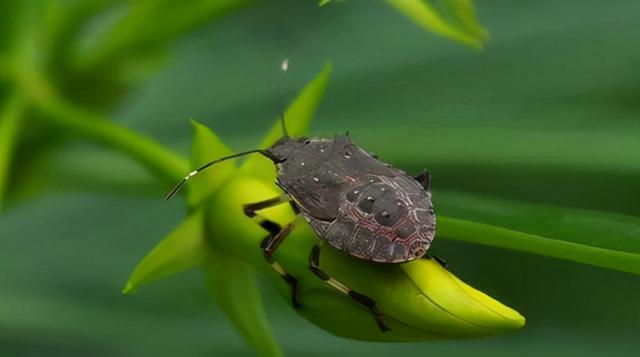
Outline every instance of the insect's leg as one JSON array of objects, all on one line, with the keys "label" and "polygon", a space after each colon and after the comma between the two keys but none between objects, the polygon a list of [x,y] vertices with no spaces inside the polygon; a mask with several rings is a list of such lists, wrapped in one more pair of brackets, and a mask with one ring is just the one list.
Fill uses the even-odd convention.
[{"label": "insect's leg", "polygon": [[282,266],[273,259],[273,254],[279,246],[290,233],[298,222],[300,216],[297,216],[295,220],[283,227],[281,227],[278,223],[268,220],[263,220],[260,225],[270,233],[267,237],[263,239],[260,245],[264,256],[267,261],[271,266],[285,281],[291,285],[292,289],[292,303],[295,308],[297,308],[301,306],[297,299],[297,290],[298,280],[290,274],[286,272]]},{"label": "insect's leg", "polygon": [[287,194],[282,194],[282,195],[262,201],[246,204],[243,205],[244,214],[248,217],[252,218],[273,236],[277,234],[283,228],[278,223],[265,219],[256,215],[258,211],[275,206],[288,202],[290,203],[295,213],[299,214],[299,210],[295,204]]},{"label": "insect's leg", "polygon": [[431,175],[429,171],[425,169],[420,173],[413,178],[420,183],[425,190],[425,191],[429,191],[431,182]]},{"label": "insect's leg", "polygon": [[260,246],[267,261],[278,274],[288,283],[292,286],[292,303],[294,307],[301,307],[296,297],[297,295],[297,279],[285,271],[280,264],[274,261],[273,254],[278,247],[290,233],[299,220],[300,216],[296,216],[296,219],[283,228],[276,222],[257,216],[257,211],[285,203],[290,202],[295,212],[299,213],[298,209],[288,195],[284,194],[283,195],[262,201],[243,205],[243,209],[246,216],[256,219],[260,225],[262,227],[269,232],[269,235],[263,239]]},{"label": "insect's leg", "polygon": [[374,300],[367,296],[353,290],[339,281],[331,277],[320,269],[320,245],[315,245],[312,250],[309,259],[309,268],[314,274],[331,286],[365,306],[372,313],[379,328],[382,332],[389,331],[391,330],[384,322],[382,313],[378,309]]},{"label": "insect's leg", "polygon": [[434,255],[425,254],[424,258],[427,259],[432,259],[432,258],[438,262],[442,267],[447,268],[448,266],[448,262],[444,259]]},{"label": "insect's leg", "polygon": [[260,210],[264,209],[284,203],[289,202],[290,198],[286,193],[281,195],[267,200],[247,204],[243,205],[244,212],[248,217],[252,217],[256,216],[256,212]]}]

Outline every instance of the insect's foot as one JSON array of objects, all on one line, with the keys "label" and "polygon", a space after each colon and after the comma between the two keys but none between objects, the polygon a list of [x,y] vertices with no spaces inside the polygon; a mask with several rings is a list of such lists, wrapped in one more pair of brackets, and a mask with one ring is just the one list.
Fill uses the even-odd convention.
[{"label": "insect's foot", "polygon": [[252,218],[256,216],[256,212],[248,205],[244,204],[246,205],[243,205],[243,212],[247,217]]},{"label": "insect's foot", "polygon": [[443,267],[446,268],[448,267],[448,262],[445,260],[437,256],[432,256],[428,254],[427,254],[422,258],[430,260],[433,259],[437,262]]},{"label": "insect's foot", "polygon": [[391,328],[386,325],[383,319],[383,315],[381,314],[376,314],[375,316],[374,314],[375,320],[381,332],[385,333],[383,332],[391,331]]},{"label": "insect's foot", "polygon": [[283,275],[283,279],[288,282],[291,287],[292,287],[291,300],[293,307],[297,309],[298,308],[302,307],[302,306],[298,300],[297,296],[298,286],[298,280],[291,275],[289,274],[285,274],[287,275]]},{"label": "insect's foot", "polygon": [[367,296],[351,290],[347,293],[350,297],[362,304],[369,309],[373,316],[379,328],[383,332],[389,331],[391,330],[385,323],[383,318],[384,316],[377,307],[374,300]]},{"label": "insect's foot", "polygon": [[446,268],[448,267],[448,263],[447,261],[443,259],[438,257],[439,256],[433,256],[433,257],[442,267]]},{"label": "insect's foot", "polygon": [[292,294],[292,304],[294,308],[294,309],[298,309],[302,307],[301,303],[298,300],[296,295],[297,295],[295,291]]}]

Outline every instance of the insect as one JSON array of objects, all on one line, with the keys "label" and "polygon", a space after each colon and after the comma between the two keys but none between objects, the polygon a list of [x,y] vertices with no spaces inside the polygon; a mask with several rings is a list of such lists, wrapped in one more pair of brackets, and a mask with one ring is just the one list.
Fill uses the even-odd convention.
[{"label": "insect", "polygon": [[[267,200],[244,205],[244,213],[250,217],[256,217],[258,210],[289,202],[297,214],[297,218],[284,227],[265,219],[259,224],[270,233],[260,244],[265,258],[271,265],[292,287],[292,302],[295,307],[300,306],[296,298],[297,279],[283,269],[273,258],[273,254],[293,229],[303,218],[320,238],[332,246],[358,258],[379,263],[403,263],[424,257],[435,235],[436,221],[429,189],[431,178],[427,170],[414,177],[378,159],[355,144],[348,135],[337,135],[333,139],[315,138],[290,138],[286,130],[284,116],[280,116],[284,136],[269,148],[251,150],[217,159],[191,172],[168,193],[167,199],[175,195],[188,180],[203,170],[217,163],[240,156],[257,153],[271,159],[277,168],[277,185],[285,192],[280,196]],[[339,291],[354,299],[371,311],[381,331],[389,330],[373,299],[355,291],[320,269],[321,246],[317,244],[310,253],[309,268],[313,273]]]}]

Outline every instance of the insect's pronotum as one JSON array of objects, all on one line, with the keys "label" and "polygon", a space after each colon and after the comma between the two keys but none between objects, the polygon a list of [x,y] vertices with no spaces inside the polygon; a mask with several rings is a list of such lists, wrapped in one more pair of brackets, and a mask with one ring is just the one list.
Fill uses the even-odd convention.
[{"label": "insect's pronotum", "polygon": [[[272,258],[275,251],[302,217],[322,240],[355,257],[379,263],[402,263],[424,257],[435,235],[436,221],[429,190],[430,174],[426,170],[414,177],[381,161],[355,144],[348,135],[337,135],[333,139],[313,138],[291,138],[287,133],[283,115],[282,118],[283,137],[270,148],[252,150],[220,158],[204,165],[190,173],[167,194],[167,199],[175,195],[183,184],[203,170],[217,163],[247,154],[258,153],[272,160],[277,169],[277,185],[285,192],[281,195],[268,200],[244,205],[244,213],[253,218],[258,210],[289,202],[299,216],[285,227],[268,220],[263,220],[260,225],[270,233],[262,242],[261,248],[267,261],[292,287],[292,301],[294,306],[299,306],[296,296],[297,279],[288,273]],[[338,290],[361,303],[371,311],[381,331],[389,330],[373,299],[357,292],[323,272],[320,267],[320,245],[315,245],[310,254],[309,267],[313,273]],[[286,61],[281,68],[286,71]]]}]

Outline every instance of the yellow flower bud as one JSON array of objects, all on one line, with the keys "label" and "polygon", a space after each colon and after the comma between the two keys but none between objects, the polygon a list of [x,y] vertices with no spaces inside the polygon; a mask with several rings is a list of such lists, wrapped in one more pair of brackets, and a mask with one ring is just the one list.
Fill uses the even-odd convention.
[{"label": "yellow flower bud", "polygon": [[[357,302],[325,283],[309,270],[309,257],[312,247],[321,241],[306,224],[300,224],[275,252],[274,258],[285,270],[298,279],[299,285],[297,300],[303,305],[295,310],[311,322],[336,335],[354,339],[374,341],[415,341],[439,339],[481,337],[518,329],[524,325],[525,319],[517,312],[464,283],[435,261],[425,259],[402,264],[383,264],[365,261],[348,255],[327,245],[322,245],[320,261],[321,270],[358,292],[368,296],[375,301],[391,331],[381,332],[369,311]],[[214,246],[239,259],[247,261],[264,273],[272,281],[287,300],[291,301],[291,287],[271,267],[263,257],[259,247],[261,240],[268,234],[257,223],[243,215],[242,204],[268,199],[281,194],[273,186],[249,177],[237,176],[231,180],[212,197],[205,215],[205,222]],[[260,215],[284,225],[294,219],[294,212],[285,204],[260,211]]]}]

